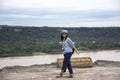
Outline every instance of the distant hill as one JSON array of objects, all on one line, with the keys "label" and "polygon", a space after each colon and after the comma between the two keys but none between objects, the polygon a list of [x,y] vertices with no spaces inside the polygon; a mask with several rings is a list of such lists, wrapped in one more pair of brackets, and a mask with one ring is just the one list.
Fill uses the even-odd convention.
[{"label": "distant hill", "polygon": [[16,26],[0,25],[0,57],[5,56],[20,56],[31,55],[35,52],[55,53],[59,53],[61,52],[60,47],[59,40],[60,42],[60,30],[65,29],[69,30],[69,37],[75,42],[78,49],[81,50],[101,49],[120,49],[120,27],[110,27],[92,28],[83,27],[77,28],[73,28],[55,27],[48,27],[46,26],[42,27],[38,27]]}]

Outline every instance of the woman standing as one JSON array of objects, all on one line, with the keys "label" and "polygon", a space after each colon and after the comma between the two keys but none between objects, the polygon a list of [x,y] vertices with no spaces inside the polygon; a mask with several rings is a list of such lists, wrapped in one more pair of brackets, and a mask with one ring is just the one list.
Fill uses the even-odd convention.
[{"label": "woman standing", "polygon": [[71,57],[74,51],[79,54],[79,53],[75,46],[74,47],[74,43],[68,36],[68,31],[66,30],[62,30],[61,33],[61,39],[62,43],[60,44],[62,44],[62,48],[64,55],[64,59],[62,67],[60,74],[59,78],[60,77],[62,77],[64,72],[66,72],[67,67],[68,69],[70,74],[69,77],[72,78],[73,76],[73,72],[70,59],[71,59]]}]

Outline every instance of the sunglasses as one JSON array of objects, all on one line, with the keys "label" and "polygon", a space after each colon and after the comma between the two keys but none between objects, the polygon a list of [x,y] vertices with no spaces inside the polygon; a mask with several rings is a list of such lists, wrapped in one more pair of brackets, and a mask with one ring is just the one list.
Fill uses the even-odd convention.
[{"label": "sunglasses", "polygon": [[64,34],[68,34],[66,33],[61,33]]}]

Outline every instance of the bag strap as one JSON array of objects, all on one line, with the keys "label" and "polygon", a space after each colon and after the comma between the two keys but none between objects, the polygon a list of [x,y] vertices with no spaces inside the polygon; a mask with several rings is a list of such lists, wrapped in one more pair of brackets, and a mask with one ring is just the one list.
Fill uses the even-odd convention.
[{"label": "bag strap", "polygon": [[67,42],[69,41],[66,41],[69,46],[73,49],[73,47]]}]

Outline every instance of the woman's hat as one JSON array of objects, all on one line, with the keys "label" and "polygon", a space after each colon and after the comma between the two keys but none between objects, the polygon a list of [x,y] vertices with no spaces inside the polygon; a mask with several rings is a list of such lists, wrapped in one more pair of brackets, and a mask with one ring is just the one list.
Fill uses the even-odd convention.
[{"label": "woman's hat", "polygon": [[66,33],[68,34],[68,30],[61,30],[61,34]]}]

